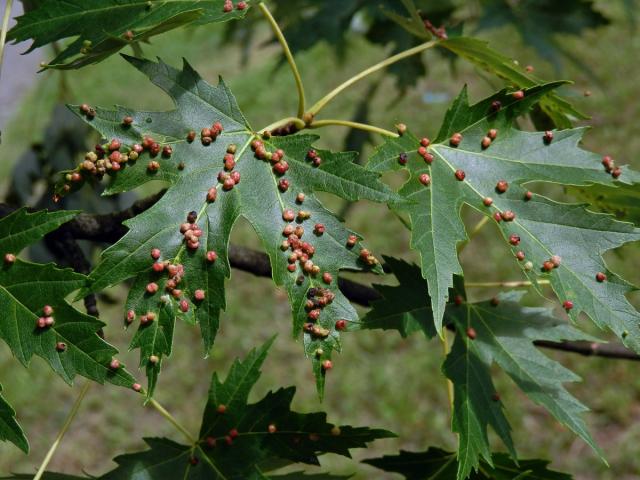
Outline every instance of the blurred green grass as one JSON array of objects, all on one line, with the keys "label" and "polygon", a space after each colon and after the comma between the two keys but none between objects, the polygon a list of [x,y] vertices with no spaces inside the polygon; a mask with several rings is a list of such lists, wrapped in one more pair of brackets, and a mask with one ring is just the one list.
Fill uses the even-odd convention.
[{"label": "blurred green grass", "polygon": [[[165,362],[156,398],[194,432],[198,427],[212,371],[225,372],[231,361],[277,332],[278,337],[252,398],[257,399],[269,389],[292,384],[299,388],[293,407],[304,412],[326,409],[331,422],[378,426],[396,432],[400,438],[376,442],[367,450],[353,451],[356,460],[404,449],[420,450],[432,445],[453,449],[457,440],[449,431],[449,416],[444,379],[440,373],[441,345],[417,335],[405,340],[393,333],[367,332],[344,336],[344,353],[337,357],[327,385],[326,401],[318,403],[308,362],[302,356],[301,344],[291,338],[289,309],[284,293],[275,289],[271,282],[236,270],[227,284],[228,311],[223,315],[221,330],[210,358],[203,360],[198,330],[182,324],[176,330],[174,355]],[[640,439],[640,380],[635,363],[586,358],[554,352],[546,352],[582,376],[585,382],[570,386],[570,390],[593,410],[587,419],[610,464],[608,469],[585,445],[517,391],[497,370],[497,385],[506,404],[520,456],[552,458],[554,467],[572,473],[579,479],[628,480],[639,477],[640,461],[636,448]],[[602,85],[593,85],[588,75],[567,65],[565,77],[576,81],[562,92],[593,117],[585,145],[640,168],[640,136],[635,134],[640,102],[636,102],[639,67],[640,37],[632,33],[614,2],[599,2],[616,19],[612,25],[577,39],[567,39],[567,48],[591,67]],[[240,66],[242,44],[218,48],[215,27],[169,33],[144,49],[147,57],[158,55],[176,67],[184,55],[210,83],[222,74],[254,129],[295,112],[296,100],[290,73],[286,68],[274,70],[280,50],[275,46],[252,48],[249,65]],[[180,436],[153,410],[141,406],[138,397],[130,392],[94,385],[50,467],[53,471],[100,473],[113,467],[112,456],[142,448],[142,436]],[[0,381],[31,441],[32,453],[28,458],[8,444],[0,444],[0,473],[33,472],[46,453],[81,386],[66,387],[41,360],[34,360],[29,371],[19,366],[4,344],[0,348]],[[397,100],[392,79],[379,75],[348,90],[326,109],[323,118],[350,118],[370,81],[382,80],[371,102],[370,123],[390,129],[400,119],[419,132],[434,136],[448,103],[424,103],[424,91],[454,95],[468,82],[472,99],[478,99],[499,85],[460,61],[454,75],[440,55],[427,51],[431,72],[403,97]],[[64,74],[68,85],[64,100],[108,106],[117,103],[140,109],[172,108],[169,99],[120,58],[115,57],[99,65]],[[11,166],[28,144],[39,140],[50,110],[58,99],[60,72],[45,72],[3,133],[0,197],[9,180]],[[345,63],[338,63],[328,47],[321,45],[297,58],[310,101],[317,99],[338,83],[386,56],[385,51],[353,37],[349,43]],[[375,252],[416,259],[408,250],[408,234],[385,207],[361,201],[349,211],[346,221],[350,227],[362,233]],[[470,282],[520,278],[516,267],[502,259],[509,251],[496,241],[494,227],[486,227],[463,252],[462,259]],[[102,318],[108,325],[105,336],[123,352],[122,359],[136,370],[138,352],[126,352],[130,334],[121,329],[123,287],[108,292],[121,303],[100,303]],[[504,29],[484,35],[498,48],[518,59],[522,65],[532,64],[543,78],[556,79],[554,72],[516,39],[513,30]],[[640,282],[638,245],[631,245],[607,256],[610,266],[635,284]],[[334,456],[322,457],[323,470],[339,473],[359,472],[355,478],[390,478],[369,467]],[[322,147],[340,148],[347,133],[343,128],[320,130]],[[233,231],[232,242],[258,247],[257,239],[246,222],[240,222]],[[393,282],[389,279],[354,274],[345,274],[362,281]],[[496,292],[489,289],[471,292],[474,298],[483,298]],[[342,202],[326,194],[327,205],[338,209]],[[260,31],[256,45],[267,38],[267,31]],[[472,212],[466,212],[469,226],[476,220]],[[533,304],[542,302],[533,294],[526,299]],[[640,296],[634,294],[631,301],[640,306]],[[588,98],[581,94],[586,88],[594,93]],[[594,334],[586,319],[581,325]],[[398,183],[401,177],[390,177],[391,183]]]}]

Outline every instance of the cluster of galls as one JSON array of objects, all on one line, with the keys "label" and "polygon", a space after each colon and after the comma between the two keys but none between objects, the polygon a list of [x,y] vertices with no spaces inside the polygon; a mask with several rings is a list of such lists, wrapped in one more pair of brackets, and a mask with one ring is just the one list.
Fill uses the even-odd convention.
[{"label": "cluster of galls", "polygon": [[[223,7],[223,12],[227,13],[231,12],[234,8],[233,1],[231,0],[225,0]],[[239,1],[235,7],[238,10],[243,10],[247,8],[247,3],[244,1]]]},{"label": "cluster of galls", "polygon": [[[222,125],[219,121],[215,121],[211,127],[206,127],[201,130],[201,142],[205,147],[216,141],[217,137],[222,133],[223,129]],[[194,131],[190,131],[187,135],[187,141],[190,143],[194,141],[196,135]]]},{"label": "cluster of galls", "polygon": [[446,40],[448,37],[446,30],[444,26],[441,26],[437,28],[427,19],[424,19],[423,22],[425,29],[432,33],[434,36],[442,40]]},{"label": "cluster of galls", "polygon": [[180,227],[180,231],[183,235],[186,244],[188,249],[194,251],[198,249],[200,245],[199,239],[202,235],[202,231],[196,222],[197,218],[197,212],[191,211],[187,216],[187,222],[183,223]]},{"label": "cluster of galls", "polygon": [[[235,159],[236,145],[231,143],[227,148],[227,149],[223,159],[224,169],[219,172],[217,178],[218,182],[221,184],[224,191],[231,191],[240,181],[240,172],[234,170],[236,163]],[[215,201],[217,197],[217,190],[215,186],[209,189],[207,193],[207,201],[211,203]]]},{"label": "cluster of galls", "polygon": [[608,154],[602,158],[602,162],[601,162],[604,167],[605,171],[610,174],[615,179],[619,178],[622,172],[620,168],[615,166],[614,160]]},{"label": "cluster of galls", "polygon": [[[308,322],[304,324],[304,331],[317,338],[327,338],[331,332],[317,324],[323,309],[334,301],[336,295],[330,290],[325,288],[313,287],[307,291],[307,298],[305,306],[307,313]],[[346,327],[346,322],[341,328],[343,331]],[[323,352],[316,352],[316,354],[322,355]]]},{"label": "cluster of galls", "polygon": [[41,330],[45,329],[54,325],[55,321],[53,317],[53,308],[49,305],[45,305],[42,309],[42,316],[39,317],[36,322],[36,327]]}]

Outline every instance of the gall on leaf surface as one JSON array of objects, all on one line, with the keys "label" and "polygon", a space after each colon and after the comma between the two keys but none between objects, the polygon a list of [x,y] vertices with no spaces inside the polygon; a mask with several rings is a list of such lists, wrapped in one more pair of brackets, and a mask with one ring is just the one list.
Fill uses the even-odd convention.
[{"label": "gall on leaf surface", "polygon": [[[117,138],[124,152],[147,137],[173,149],[170,156],[159,154],[152,159],[147,150],[134,162],[122,163],[120,171],[114,172],[107,193],[128,191],[153,180],[162,180],[169,185],[167,192],[154,206],[125,223],[130,230],[121,240],[104,252],[102,260],[90,275],[91,291],[97,291],[135,277],[125,307],[138,318],[151,312],[156,320],[142,324],[131,345],[141,348],[141,365],[147,369],[150,395],[156,383],[163,357],[171,353],[172,334],[176,316],[200,326],[206,352],[211,348],[218,328],[220,311],[225,308],[224,281],[229,276],[228,239],[235,221],[243,215],[252,225],[270,258],[275,283],[286,289],[292,309],[294,336],[304,332],[304,351],[311,359],[318,391],[322,397],[325,375],[322,365],[341,344],[334,323],[339,319],[357,322],[357,313],[337,287],[339,269],[382,271],[375,262],[361,259],[362,244],[358,241],[350,247],[347,240],[356,233],[349,230],[317,200],[314,191],[328,192],[349,200],[366,199],[379,202],[402,201],[400,197],[377,179],[379,175],[353,163],[356,154],[316,150],[321,164],[315,166],[308,154],[317,135],[298,135],[264,140],[264,149],[273,154],[282,149],[283,157],[277,165],[257,157],[251,144],[258,139],[241,112],[231,92],[221,80],[218,86],[210,86],[186,63],[181,71],[162,63],[125,57],[174,100],[177,109],[166,112],[136,112],[128,109],[106,110],[98,108],[94,119],[84,118],[108,140]],[[201,235],[198,248],[189,249],[180,230],[190,212],[195,212],[195,222]],[[200,138],[202,129],[210,127],[219,121],[223,130],[210,145],[205,145]],[[157,248],[161,250],[160,262],[167,262],[167,269],[161,273],[153,272],[150,252]],[[169,264],[184,267],[177,288],[167,283]],[[240,174],[240,182],[225,190],[219,175]],[[233,172],[225,171],[224,158],[232,144],[235,148]],[[313,275],[305,271],[300,248],[320,271]],[[296,238],[283,236],[284,229],[301,229]],[[208,190],[216,187],[216,201],[207,200]],[[208,262],[205,254],[210,251],[216,252],[217,260]],[[152,282],[158,286],[157,293],[150,294],[146,288]],[[310,310],[319,311],[319,318],[315,322],[309,318]],[[275,172],[284,161],[289,168],[283,174]],[[150,161],[157,161],[160,167],[152,172],[148,167]],[[125,115],[133,118],[131,126],[122,125]],[[284,220],[287,209],[296,217],[291,221]],[[324,225],[324,233],[314,232],[316,223]],[[190,131],[198,132],[193,142],[186,139]],[[196,290],[204,291],[204,299],[196,300]],[[291,253],[298,255],[298,261],[289,264]],[[306,194],[303,202],[296,201],[299,192]],[[329,284],[324,280],[326,272],[333,278]],[[159,358],[155,363],[148,362],[152,354]],[[70,106],[72,110],[81,115],[77,106]],[[281,181],[287,181],[288,189],[283,188]],[[289,248],[282,245],[289,238]],[[176,297],[168,294],[171,287]]]},{"label": "gall on leaf surface", "polygon": [[[516,117],[527,112],[534,103],[560,84],[553,83],[524,90],[524,97],[518,101],[510,91],[504,90],[472,106],[468,104],[465,88],[448,111],[440,131],[427,150],[434,158],[430,165],[417,154],[420,140],[410,131],[401,137],[388,140],[375,151],[367,167],[378,172],[406,168],[411,176],[399,192],[408,201],[391,207],[409,215],[412,231],[411,247],[420,253],[423,278],[427,280],[436,329],[440,332],[449,288],[453,286],[453,275],[464,275],[455,246],[468,238],[460,214],[461,205],[467,204],[495,222],[503,237],[506,261],[514,261],[520,266],[524,275],[540,290],[537,280],[549,280],[561,303],[571,301],[574,306],[568,313],[574,322],[583,311],[601,328],[608,328],[621,338],[625,345],[640,353],[640,315],[624,297],[633,287],[607,269],[602,257],[605,252],[640,238],[640,231],[631,224],[617,221],[612,216],[590,212],[585,205],[560,203],[535,193],[529,199],[527,183],[540,182],[577,186],[597,184],[609,186],[637,184],[640,180],[640,174],[623,166],[617,179],[608,173],[601,163],[601,156],[578,147],[585,128],[553,131],[553,141],[546,141],[544,132],[527,132],[516,129],[513,124]],[[481,142],[491,129],[497,130],[497,137],[485,149]],[[449,139],[458,132],[463,136],[457,148],[451,145]],[[544,269],[542,264],[557,256],[557,268]],[[431,181],[427,187],[418,181],[421,174],[429,174]],[[408,161],[404,167],[398,163],[399,153],[407,153]],[[502,194],[498,190],[499,181],[507,181],[508,187]],[[520,236],[519,245],[510,245],[510,235]],[[608,281],[599,282],[596,278],[598,272],[606,273]],[[518,261],[515,256],[518,251],[524,252],[526,261]],[[455,177],[458,170],[465,173],[463,182]],[[484,202],[487,197],[493,200],[488,207]],[[532,262],[533,269],[525,269],[528,261]]]},{"label": "gall on leaf surface", "polygon": [[[109,368],[110,361],[118,351],[99,337],[97,332],[105,325],[98,320],[77,310],[65,300],[67,296],[86,285],[86,277],[69,269],[60,269],[51,264],[37,264],[17,259],[11,265],[4,261],[0,267],[0,337],[9,347],[14,356],[27,367],[34,355],[41,357],[67,382],[71,383],[77,374],[100,383],[107,382],[129,388],[134,382],[133,377],[122,367],[116,371]],[[0,219],[0,260],[7,254],[17,255],[21,250],[74,217],[78,213],[73,211],[28,213],[26,208],[22,208]],[[15,420],[13,411],[4,399],[0,398],[0,438],[14,442],[20,449],[28,450],[28,444]],[[54,324],[40,329],[37,324],[38,319],[45,316],[44,306],[52,307]],[[66,347],[63,352],[56,348],[61,341]]]},{"label": "gall on leaf surface", "polygon": [[[402,450],[396,455],[386,455],[382,457],[364,460],[363,462],[384,471],[398,473],[404,476],[406,480],[449,480],[456,477],[458,462],[455,454],[436,447],[431,447],[423,452],[411,452]],[[536,459],[519,460],[517,464],[507,455],[503,453],[493,453],[493,466],[483,461],[480,470],[471,474],[468,478],[472,480],[513,480],[517,479],[554,480],[571,480],[572,476],[567,474],[548,469],[549,461]]]},{"label": "gall on leaf surface", "polygon": [[[286,474],[270,474],[275,470],[295,464],[319,465],[319,455],[330,453],[350,457],[350,449],[364,448],[374,440],[394,437],[393,432],[365,427],[337,426],[327,422],[325,412],[299,413],[290,410],[296,387],[283,388],[269,392],[257,403],[248,403],[248,396],[261,375],[260,370],[274,339],[270,339],[265,345],[251,351],[246,357],[233,363],[224,382],[214,372],[197,443],[188,446],[165,438],[146,438],[147,450],[118,456],[114,460],[118,467],[102,476],[99,480],[125,480],[140,478],[152,480],[181,479],[235,480],[254,479],[346,480],[350,476],[335,476],[327,474],[313,474],[305,475],[301,472]],[[52,480],[68,478],[51,476]]]},{"label": "gall on leaf surface", "polygon": [[102,61],[132,43],[148,41],[151,37],[179,27],[224,22],[245,17],[252,0],[245,1],[248,7],[242,10],[235,8],[229,12],[224,11],[225,0],[166,0],[153,2],[146,0],[67,0],[63,2],[42,2],[39,6],[17,18],[17,24],[7,33],[8,41],[22,42],[31,39],[32,43],[27,52],[62,39],[77,37],[58,53],[55,58],[48,63],[47,68],[74,69]]}]

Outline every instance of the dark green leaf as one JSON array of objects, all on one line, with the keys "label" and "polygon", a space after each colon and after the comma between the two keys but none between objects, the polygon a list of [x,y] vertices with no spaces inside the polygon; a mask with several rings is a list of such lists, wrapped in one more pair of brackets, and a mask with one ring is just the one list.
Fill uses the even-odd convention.
[{"label": "dark green leaf", "polygon": [[[248,9],[242,10],[235,9],[227,13],[223,11],[224,0],[167,0],[160,2],[152,2],[145,0],[69,0],[62,2],[49,2],[17,18],[17,24],[8,33],[8,40],[19,42],[32,38],[33,42],[28,51],[65,38],[77,37],[50,62],[48,67],[59,68],[77,68],[101,61],[125,47],[134,43],[146,41],[153,36],[183,26],[221,22],[244,17]],[[127,32],[132,34],[129,39]]]},{"label": "dark green leaf", "polygon": [[[486,41],[468,37],[455,37],[438,44],[440,46],[449,50],[480,68],[503,79],[510,85],[530,89],[535,86],[544,83],[539,79],[526,72],[511,59],[490,48]],[[556,127],[562,129],[571,128],[573,120],[583,120],[589,117],[576,109],[566,100],[551,90],[538,98],[542,111],[551,118]]]},{"label": "dark green leaf", "polygon": [[[9,441],[15,444],[19,448],[27,454],[29,451],[29,445],[22,429],[15,419],[15,412],[12,407],[8,404],[4,398],[0,394],[0,441]],[[2,387],[0,384],[0,392],[2,391]]]},{"label": "dark green leaf", "polygon": [[[525,132],[513,128],[513,119],[527,111],[531,105],[558,85],[551,84],[526,89],[524,99],[518,101],[505,90],[472,106],[468,105],[465,89],[448,111],[440,133],[428,149],[435,157],[430,166],[416,152],[420,140],[411,133],[388,140],[375,152],[370,161],[370,168],[379,171],[403,168],[398,161],[399,153],[406,153],[411,177],[399,192],[408,201],[395,209],[408,213],[412,224],[412,247],[421,253],[422,273],[428,284],[436,327],[440,331],[449,289],[453,284],[453,276],[462,274],[455,245],[466,240],[467,236],[460,215],[461,204],[466,203],[487,217],[510,211],[515,213],[514,221],[499,221],[497,225],[505,239],[517,234],[521,240],[519,246],[509,246],[512,253],[522,250],[526,255],[526,261],[517,262],[528,279],[537,284],[538,279],[548,279],[561,301],[574,302],[569,314],[574,322],[583,311],[599,326],[611,329],[631,348],[640,352],[639,314],[624,297],[632,288],[607,268],[601,256],[607,251],[640,238],[640,232],[630,224],[615,221],[611,216],[589,212],[581,205],[558,203],[537,194],[527,201],[525,183],[538,181],[577,186],[595,184],[613,186],[640,182],[638,173],[623,167],[621,177],[616,181],[602,169],[600,156],[577,147],[585,129],[555,130],[553,142],[545,142],[543,132]],[[491,127],[498,130],[497,139],[486,149],[481,148],[481,141]],[[553,256],[561,257],[561,264],[547,273],[541,266]],[[449,138],[456,131],[464,136],[457,149],[449,144]],[[506,193],[498,194],[496,186],[501,179],[511,184]],[[430,174],[431,184],[426,188],[419,180],[421,174]],[[493,101],[501,101],[502,109],[496,113],[490,108]],[[605,272],[609,280],[602,282],[596,280],[596,272]],[[465,181],[458,181],[454,174],[458,169],[465,172]],[[494,198],[490,208],[482,205],[485,197]]]},{"label": "dark green leaf", "polygon": [[504,0],[483,0],[482,15],[479,20],[478,29],[498,28],[507,25],[513,25],[523,39],[524,44],[534,48],[540,56],[553,64],[558,72],[561,68],[560,57],[564,54],[562,50],[558,48],[558,35],[581,35],[587,30],[607,25],[609,21],[599,12],[594,9],[594,2],[582,0],[566,0],[559,2],[552,0],[525,0],[515,3]]},{"label": "dark green leaf", "polygon": [[[149,449],[116,457],[117,468],[100,477],[100,480],[131,480],[135,479],[160,480],[170,479],[211,480],[307,479],[312,480],[346,479],[350,476],[333,476],[324,474],[306,475],[299,473],[272,476],[266,473],[295,463],[319,465],[318,455],[332,453],[350,457],[350,449],[366,447],[368,443],[378,439],[395,437],[390,431],[363,427],[337,426],[326,422],[326,413],[298,413],[289,409],[296,389],[291,387],[269,392],[258,402],[249,405],[247,400],[251,389],[259,378],[261,367],[273,340],[250,352],[244,360],[235,360],[224,382],[214,373],[198,441],[193,445],[183,445],[164,438],[145,438]],[[50,477],[54,480],[67,477]]]},{"label": "dark green leaf", "polygon": [[[435,447],[430,447],[426,452],[410,452],[401,450],[398,455],[387,455],[379,458],[369,459],[363,462],[388,472],[396,472],[402,475],[408,480],[449,480],[455,477],[458,466],[455,453],[451,453]],[[519,460],[517,465],[509,456],[502,453],[493,453],[493,466],[483,461],[479,472],[472,472],[468,479],[473,480],[513,480],[517,479],[544,480],[572,480],[570,475],[547,469],[549,462],[545,460]]]},{"label": "dark green leaf", "polygon": [[[52,264],[42,265],[16,260],[12,265],[4,261],[0,270],[0,310],[3,314],[0,324],[0,338],[6,342],[13,354],[26,367],[34,355],[40,356],[69,384],[77,374],[100,383],[108,382],[130,388],[134,382],[133,377],[123,368],[114,371],[108,367],[117,350],[99,337],[97,332],[105,325],[95,318],[84,314],[72,307],[64,298],[86,285],[86,277],[69,269],[58,269]],[[0,220],[0,259],[7,253],[17,254],[24,248],[75,216],[76,212],[48,212],[42,211],[30,214],[23,207]],[[28,448],[23,435],[16,436],[20,430],[12,419],[12,409],[0,398],[0,411],[4,425],[0,424],[0,437],[13,441],[24,450]],[[37,327],[38,318],[46,316],[44,310],[45,305],[52,307],[54,324],[44,328]],[[61,341],[66,347],[62,352],[56,347]]]},{"label": "dark green leaf", "polygon": [[631,185],[623,184],[619,184],[614,186],[594,185],[587,187],[568,187],[568,192],[581,200],[589,203],[594,210],[612,214],[618,219],[622,221],[630,222],[637,226],[640,226],[640,187],[636,184]]},{"label": "dark green leaf", "polygon": [[[304,332],[305,353],[311,358],[320,396],[324,387],[324,372],[320,364],[340,348],[339,336],[334,326],[337,319],[357,321],[357,313],[337,288],[338,270],[370,268],[359,257],[362,245],[346,248],[347,239],[351,233],[313,195],[316,190],[333,193],[349,200],[366,199],[383,202],[399,197],[378,180],[378,175],[352,162],[356,153],[334,153],[320,150],[322,165],[314,168],[306,156],[317,137],[312,135],[274,137],[265,143],[267,150],[282,149],[290,168],[283,177],[291,184],[287,192],[282,192],[269,162],[257,160],[249,145],[256,137],[240,111],[232,94],[222,81],[217,87],[209,86],[187,63],[181,72],[166,65],[127,57],[131,62],[174,99],[178,109],[168,112],[135,112],[124,109],[113,111],[98,109],[95,119],[88,121],[107,138],[117,138],[126,146],[142,142],[143,136],[151,136],[163,145],[171,145],[173,152],[170,158],[160,155],[156,159],[161,167],[155,174],[148,170],[149,154],[145,153],[113,175],[110,193],[133,189],[151,180],[165,180],[170,186],[166,194],[153,207],[126,223],[130,230],[120,241],[105,251],[102,261],[90,275],[93,292],[135,277],[125,308],[139,316],[153,311],[160,320],[143,327],[131,345],[142,348],[141,364],[147,366],[151,396],[162,361],[149,364],[150,355],[162,358],[170,353],[174,318],[178,316],[189,322],[200,323],[205,349],[211,349],[217,329],[220,311],[225,308],[224,281],[230,272],[227,255],[228,238],[234,222],[242,215],[251,223],[270,257],[275,284],[286,287],[294,316],[294,334],[300,334],[307,319],[307,293],[311,287],[324,289],[336,298],[321,311],[319,333]],[[299,265],[293,273],[287,270],[290,251],[282,251],[284,209],[310,212],[310,219],[291,223],[304,226],[304,240],[314,245],[315,251],[312,262],[334,278],[329,286],[322,281],[322,273],[316,276],[304,275]],[[176,299],[162,296],[168,276],[153,272],[150,251],[160,247],[163,261],[184,265],[180,299],[188,302],[189,312],[181,312]],[[223,171],[223,158],[229,144],[237,145],[235,170],[241,174],[241,182],[230,191],[224,191],[216,177]],[[199,248],[194,251],[187,248],[180,230],[190,211],[197,212],[197,223],[202,231]],[[224,133],[208,147],[197,139],[190,143],[185,140],[190,129],[197,132],[216,121],[222,122]],[[157,295],[149,295],[144,288],[149,282],[155,282],[161,287]],[[218,194],[215,202],[207,203],[207,190],[217,186]],[[213,265],[206,262],[205,251],[216,251],[219,257]],[[326,231],[323,235],[313,234],[315,223],[324,224]],[[122,126],[122,117],[129,114],[135,120],[130,127]],[[194,291],[202,289],[206,298],[200,302],[194,301]],[[298,191],[307,194],[303,204],[296,201]],[[325,353],[316,356],[318,348]]]}]

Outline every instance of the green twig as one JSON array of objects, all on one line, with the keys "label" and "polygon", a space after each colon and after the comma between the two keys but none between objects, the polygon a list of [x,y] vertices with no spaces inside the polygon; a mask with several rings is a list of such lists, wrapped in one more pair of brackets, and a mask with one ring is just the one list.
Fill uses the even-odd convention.
[{"label": "green twig", "polygon": [[6,35],[7,35],[9,19],[10,19],[13,0],[7,0],[5,7],[2,24],[0,31],[0,74],[1,76],[3,58],[5,49]]},{"label": "green twig", "polygon": [[148,401],[148,405],[152,406],[154,408],[174,426],[177,430],[181,432],[191,445],[196,445],[198,440],[194,438],[184,426],[180,424],[176,418],[172,415],[160,404],[153,398]]},{"label": "green twig", "polygon": [[395,137],[399,136],[397,133],[378,127],[372,125],[356,122],[345,120],[328,119],[326,120],[320,120],[314,121],[306,127],[311,129],[329,126],[342,126],[380,134],[384,136]]},{"label": "green twig", "polygon": [[310,114],[315,115],[319,112],[334,98],[345,89],[367,76],[403,59],[422,52],[438,44],[439,40],[432,40],[392,56],[368,68],[347,80],[334,89],[314,104],[308,111]]},{"label": "green twig", "polygon": [[262,1],[258,5],[264,15],[269,23],[275,35],[282,47],[286,58],[292,71],[295,81],[296,87],[298,94],[298,109],[297,114],[298,118],[302,118],[305,112],[305,96],[303,83],[294,58],[286,40],[280,28],[266,5]]},{"label": "green twig", "polygon": [[82,402],[88,391],[91,385],[91,381],[87,381],[82,388],[78,396],[61,429],[46,455],[37,472],[33,479],[34,480],[40,480],[54,454],[76,415],[77,414]]}]

